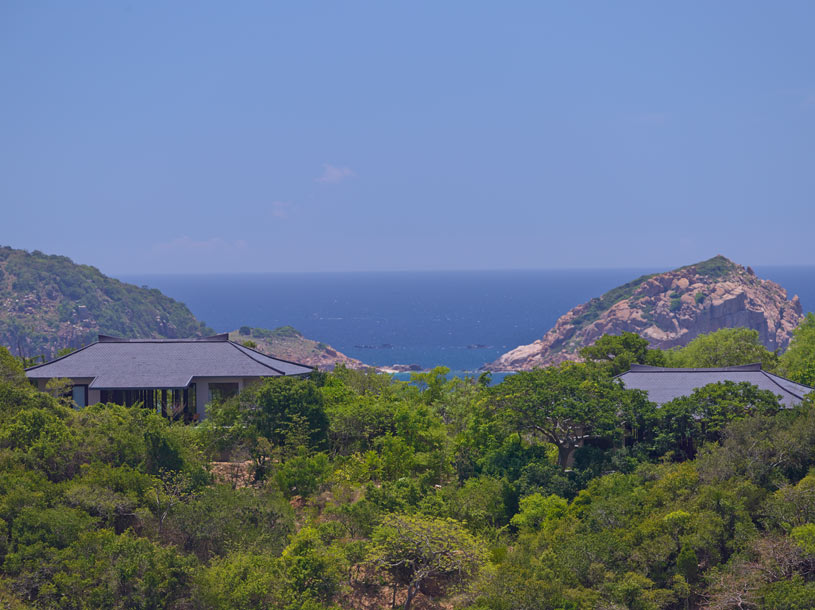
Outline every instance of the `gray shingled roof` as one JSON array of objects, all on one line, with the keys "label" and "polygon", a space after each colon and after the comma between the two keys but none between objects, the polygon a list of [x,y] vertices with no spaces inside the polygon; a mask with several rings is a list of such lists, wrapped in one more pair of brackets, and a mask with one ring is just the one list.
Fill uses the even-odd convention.
[{"label": "gray shingled roof", "polygon": [[26,370],[26,375],[31,379],[68,378],[93,378],[90,389],[185,388],[194,377],[268,377],[286,375],[302,375],[312,371],[311,367],[271,357],[228,340],[227,334],[201,339],[171,340],[149,340],[121,339],[99,335],[99,341],[58,359]]},{"label": "gray shingled roof", "polygon": [[763,370],[761,363],[747,365],[717,368],[667,368],[633,364],[629,371],[618,376],[626,388],[643,390],[647,392],[651,401],[661,405],[677,397],[690,395],[694,389],[713,383],[726,381],[750,383],[763,390],[768,390],[781,397],[781,404],[788,407],[801,403],[802,397],[814,389],[807,386],[793,382]]}]

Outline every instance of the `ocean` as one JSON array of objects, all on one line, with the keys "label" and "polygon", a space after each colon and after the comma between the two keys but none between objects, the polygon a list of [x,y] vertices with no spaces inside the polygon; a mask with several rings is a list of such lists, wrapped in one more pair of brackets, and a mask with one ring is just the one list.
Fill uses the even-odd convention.
[{"label": "ocean", "polygon": [[[444,365],[457,373],[475,371],[508,350],[538,339],[570,308],[638,276],[663,270],[643,268],[639,269],[422,272],[288,273],[185,275],[123,275],[123,281],[155,288],[188,305],[192,312],[218,332],[226,332],[244,325],[268,328],[291,325],[308,337],[325,343],[370,365],[417,364],[423,368]],[[790,295],[798,294],[805,311],[815,310],[815,266],[790,267],[754,267],[760,277],[771,279],[785,287]]]}]

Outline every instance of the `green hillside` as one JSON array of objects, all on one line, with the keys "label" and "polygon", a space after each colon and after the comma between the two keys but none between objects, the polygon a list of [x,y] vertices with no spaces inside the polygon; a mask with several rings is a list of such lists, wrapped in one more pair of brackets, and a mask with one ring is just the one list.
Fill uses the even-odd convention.
[{"label": "green hillside", "polygon": [[60,348],[81,346],[95,340],[98,333],[141,338],[174,338],[198,336],[212,333],[211,329],[196,319],[186,306],[154,289],[132,285],[107,277],[94,267],[76,264],[67,257],[0,247],[0,344],[8,346],[14,354],[29,357],[40,355],[51,356]]}]

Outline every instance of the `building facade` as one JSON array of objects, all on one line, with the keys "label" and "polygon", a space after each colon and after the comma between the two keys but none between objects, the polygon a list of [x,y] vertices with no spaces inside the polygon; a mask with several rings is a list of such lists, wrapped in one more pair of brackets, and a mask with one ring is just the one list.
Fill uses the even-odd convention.
[{"label": "building facade", "polygon": [[42,391],[52,379],[67,379],[70,383],[70,395],[78,408],[104,401],[131,406],[137,403],[173,419],[192,421],[204,419],[206,405],[217,398],[225,398],[240,391],[246,386],[268,377],[309,375],[313,371],[311,367],[271,357],[229,340],[227,333],[206,338],[177,340],[155,339],[125,339],[100,335],[98,341],[53,361],[27,369],[25,374]]}]

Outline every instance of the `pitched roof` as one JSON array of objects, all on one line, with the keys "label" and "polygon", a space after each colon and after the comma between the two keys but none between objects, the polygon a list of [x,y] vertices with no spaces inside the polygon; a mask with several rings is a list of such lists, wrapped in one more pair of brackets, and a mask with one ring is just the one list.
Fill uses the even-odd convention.
[{"label": "pitched roof", "polygon": [[632,364],[629,371],[617,376],[627,388],[647,391],[650,400],[660,405],[680,396],[688,396],[696,389],[712,383],[727,381],[750,383],[763,390],[768,390],[781,397],[780,401],[782,405],[789,407],[799,404],[804,396],[814,389],[763,370],[760,363],[746,365],[715,368],[667,368],[636,364]]},{"label": "pitched roof", "polygon": [[100,335],[98,341],[56,360],[27,369],[25,374],[31,379],[68,378],[94,378],[88,387],[92,389],[149,388],[174,388],[187,387],[194,377],[267,377],[285,375],[302,375],[312,371],[311,367],[271,357],[228,340],[227,334],[199,339],[122,339]]}]

